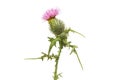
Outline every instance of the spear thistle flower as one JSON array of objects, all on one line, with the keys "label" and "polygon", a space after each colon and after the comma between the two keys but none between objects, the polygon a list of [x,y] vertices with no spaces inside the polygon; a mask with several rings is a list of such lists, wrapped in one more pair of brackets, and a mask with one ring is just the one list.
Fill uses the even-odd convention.
[{"label": "spear thistle flower", "polygon": [[55,17],[58,15],[59,11],[58,9],[49,9],[51,10],[47,10],[43,16],[43,19],[48,21],[49,25],[50,25],[50,29],[53,34],[55,34],[55,36],[59,35],[60,34],[64,31],[65,26],[63,22],[63,21],[60,20]]},{"label": "spear thistle flower", "polygon": [[[75,54],[77,58],[79,63],[80,63],[81,68],[83,69],[83,67],[81,61],[77,52],[76,48],[78,48],[77,46],[72,44],[71,41],[68,41],[69,32],[72,32],[77,33],[84,37],[85,36],[80,33],[75,31],[70,28],[66,29],[68,28],[65,28],[65,26],[62,20],[57,19],[56,16],[58,15],[59,11],[58,9],[49,9],[51,10],[47,10],[43,16],[43,19],[47,21],[48,21],[50,27],[50,31],[56,36],[52,37],[48,37],[48,41],[50,42],[49,48],[47,53],[42,52],[42,56],[35,58],[26,58],[29,59],[34,59],[32,60],[37,59],[45,60],[43,59],[48,58],[48,60],[53,60],[55,61],[55,65],[53,79],[56,80],[57,80],[61,77],[62,77],[61,73],[58,73],[58,65],[60,56],[63,48],[68,47],[70,50],[71,48],[71,50],[70,54],[74,53]],[[59,48],[58,49],[58,53],[56,54],[52,53],[51,55],[51,51],[53,47]],[[55,45],[58,43],[58,46]]]},{"label": "spear thistle flower", "polygon": [[58,9],[49,9],[51,10],[47,10],[43,16],[43,19],[48,21],[49,20],[53,18],[55,18],[56,15],[58,15],[59,11]]}]

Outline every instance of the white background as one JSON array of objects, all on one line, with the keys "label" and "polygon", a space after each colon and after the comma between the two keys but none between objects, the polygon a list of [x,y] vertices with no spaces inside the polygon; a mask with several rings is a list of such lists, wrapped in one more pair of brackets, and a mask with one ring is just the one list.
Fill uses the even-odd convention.
[{"label": "white background", "polygon": [[24,60],[24,58],[32,57],[36,57],[40,56],[42,51],[47,52],[49,43],[47,39],[48,36],[53,36],[49,30],[49,28],[48,23],[41,19],[41,18],[44,13],[47,9],[54,8],[58,8],[61,10],[59,15],[57,17],[65,22],[66,26],[66,27],[70,27],[82,33],[87,37],[83,38],[78,35],[74,34],[69,34],[71,35],[69,40],[72,40],[73,43],[78,45],[79,49],[78,48],[79,55],[83,64],[84,68],[84,70],[82,71],[78,62],[75,55],[69,55],[69,51],[68,49],[64,49],[60,59],[59,68],[59,72],[62,72],[63,78],[60,78],[60,80],[120,80],[120,28],[119,30],[120,24],[120,4],[119,0],[0,0],[0,80],[53,80],[52,78],[54,65],[54,61],[48,61],[46,60],[42,62],[43,61],[37,60]]}]

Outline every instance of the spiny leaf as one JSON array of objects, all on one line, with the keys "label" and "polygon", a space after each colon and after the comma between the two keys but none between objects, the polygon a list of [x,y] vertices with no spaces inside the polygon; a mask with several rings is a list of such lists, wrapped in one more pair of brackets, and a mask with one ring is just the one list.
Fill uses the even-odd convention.
[{"label": "spiny leaf", "polygon": [[51,42],[49,48],[48,53],[48,55],[49,57],[52,47],[56,45],[56,42],[60,40],[59,37],[56,38],[50,41]]},{"label": "spiny leaf", "polygon": [[41,57],[36,57],[38,58],[25,58],[25,60],[32,60],[41,59]]},{"label": "spiny leaf", "polygon": [[83,66],[80,59],[76,50],[75,48],[73,52],[76,54],[76,55],[79,62],[82,69],[83,71]]},{"label": "spiny leaf", "polygon": [[78,48],[78,46],[74,45],[72,45],[69,43],[68,47],[74,49],[74,48]]},{"label": "spiny leaf", "polygon": [[70,53],[70,56],[74,51],[74,49],[72,49]]},{"label": "spiny leaf", "polygon": [[73,53],[75,53],[79,62],[82,69],[83,71],[83,67],[80,59],[76,50],[77,46],[75,45],[70,45],[68,46],[72,48],[72,49],[70,53],[70,55]]},{"label": "spiny leaf", "polygon": [[48,41],[52,42],[54,39],[55,38],[49,37],[48,38],[49,40]]},{"label": "spiny leaf", "polygon": [[27,58],[24,60],[32,60],[41,59],[43,61],[45,57],[49,57],[48,56],[46,53],[42,52],[43,55],[39,57],[35,58]]},{"label": "spiny leaf", "polygon": [[68,30],[75,33],[76,33],[84,37],[86,37],[84,35],[74,30],[70,29]]}]

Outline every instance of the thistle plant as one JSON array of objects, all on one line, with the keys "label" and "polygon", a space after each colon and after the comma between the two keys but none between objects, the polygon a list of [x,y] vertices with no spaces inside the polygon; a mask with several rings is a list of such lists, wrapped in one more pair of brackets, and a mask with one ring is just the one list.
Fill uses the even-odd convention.
[{"label": "thistle plant", "polygon": [[[42,52],[42,56],[35,58],[26,58],[29,59],[33,59],[31,60],[37,59],[41,59],[42,61],[46,58],[49,60],[54,60],[55,62],[55,66],[53,78],[54,80],[58,80],[60,76],[61,77],[62,76],[61,73],[58,73],[58,65],[62,49],[67,47],[71,49],[71,50],[70,54],[74,53],[76,56],[83,71],[83,67],[80,59],[77,52],[76,48],[78,48],[77,45],[74,45],[70,42],[72,41],[68,41],[68,37],[70,32],[76,33],[84,37],[84,35],[70,28],[66,28],[65,25],[62,20],[56,18],[57,14],[58,16],[59,10],[57,9],[49,9],[51,10],[47,10],[43,16],[43,19],[47,21],[50,27],[50,31],[56,36],[54,37],[48,37],[48,41],[50,42],[49,48],[47,53]],[[58,49],[58,53],[56,54],[52,53],[51,55],[51,51],[53,47],[57,47]],[[56,46],[57,42],[59,45],[60,46]]]}]

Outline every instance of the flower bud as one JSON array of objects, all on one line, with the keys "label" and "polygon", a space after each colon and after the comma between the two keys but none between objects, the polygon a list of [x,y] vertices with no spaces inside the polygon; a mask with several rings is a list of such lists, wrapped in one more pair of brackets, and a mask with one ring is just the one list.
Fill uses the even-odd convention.
[{"label": "flower bud", "polygon": [[65,26],[63,22],[61,20],[54,18],[53,18],[48,21],[50,26],[50,29],[56,36],[61,34],[64,30]]}]

